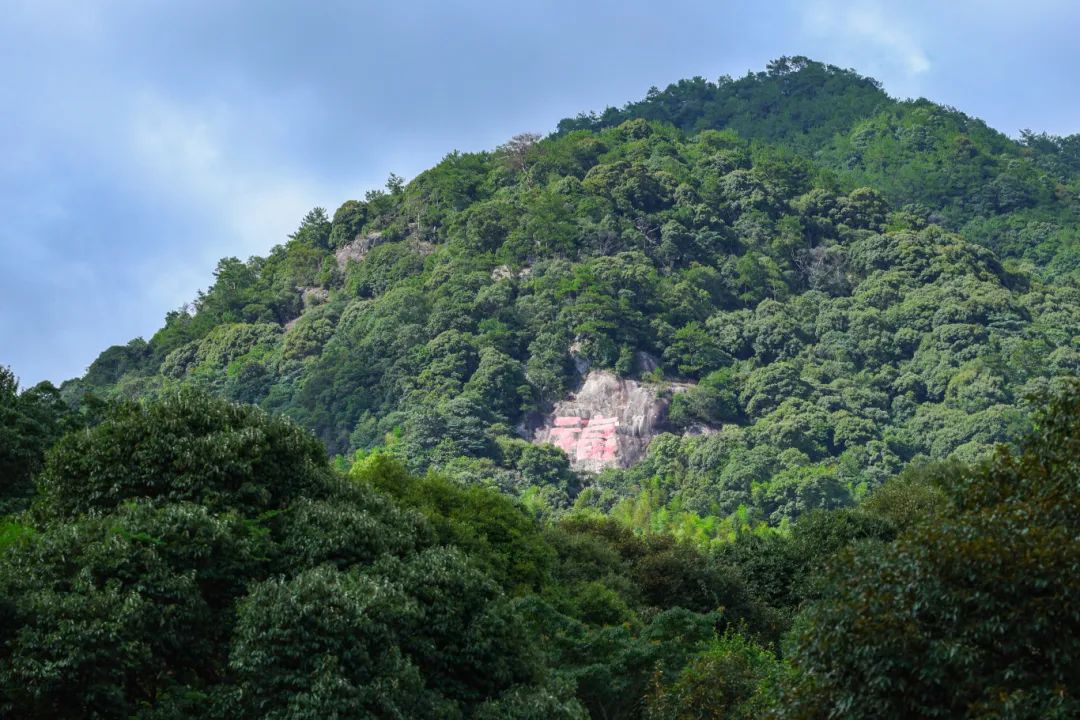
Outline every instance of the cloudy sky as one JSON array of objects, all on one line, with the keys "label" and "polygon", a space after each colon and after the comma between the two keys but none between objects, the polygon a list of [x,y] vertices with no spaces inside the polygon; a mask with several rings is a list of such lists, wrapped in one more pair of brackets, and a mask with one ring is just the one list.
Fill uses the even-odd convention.
[{"label": "cloudy sky", "polygon": [[165,316],[207,286],[218,257],[263,254],[294,230],[303,214],[316,204],[332,209],[382,183],[391,171],[409,178],[453,151],[491,148],[520,131],[550,132],[560,118],[641,97],[648,88],[690,76],[742,75],[781,55],[803,54],[878,77],[894,97],[924,96],[965,110],[1012,136],[1025,127],[1064,135],[1080,131],[1080,55],[1075,50],[1080,4],[1071,0],[951,0],[896,2],[877,0],[735,0],[460,2],[453,0],[375,2],[327,0],[188,0],[171,3],[146,0],[0,0],[0,365],[10,365],[25,384],[79,376],[102,348],[154,333]]}]

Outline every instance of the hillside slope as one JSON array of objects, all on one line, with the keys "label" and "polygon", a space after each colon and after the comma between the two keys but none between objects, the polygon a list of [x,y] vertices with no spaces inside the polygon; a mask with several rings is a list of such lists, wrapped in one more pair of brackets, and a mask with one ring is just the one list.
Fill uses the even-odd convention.
[{"label": "hillside slope", "polygon": [[[979,458],[993,443],[1013,441],[1026,427],[1025,396],[1080,368],[1080,252],[1080,140],[1033,135],[1016,142],[957,111],[924,101],[896,102],[870,78],[795,57],[738,80],[686,80],[623,108],[565,121],[548,137],[519,136],[490,153],[452,154],[408,183],[392,175],[385,189],[345,203],[331,216],[317,208],[267,258],[221,260],[213,284],[190,308],[172,312],[154,337],[105,350],[82,378],[65,384],[65,395],[152,396],[184,383],[291,416],[315,432],[335,455],[380,447],[403,458],[414,471],[437,465],[449,476],[525,496],[540,510],[572,504],[603,508],[636,523],[683,523],[689,532],[719,533],[703,516],[781,523],[811,508],[844,506],[906,465],[924,458]],[[528,432],[594,369],[634,378],[666,398],[672,381],[691,386],[674,396],[641,465],[579,478],[560,449],[531,443]]]}]

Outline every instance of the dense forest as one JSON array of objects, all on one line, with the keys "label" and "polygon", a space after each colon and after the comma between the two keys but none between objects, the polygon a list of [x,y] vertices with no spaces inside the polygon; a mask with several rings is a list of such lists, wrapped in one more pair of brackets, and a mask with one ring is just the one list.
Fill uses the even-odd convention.
[{"label": "dense forest", "polygon": [[[1080,138],[1027,133],[1014,140],[950,107],[890,98],[875,80],[803,58],[783,58],[741,79],[684,80],[623,106],[564,120],[548,137],[522,133],[489,153],[453,153],[409,182],[399,177],[332,213],[315,207],[267,257],[221,259],[212,285],[150,337],[105,350],[80,379],[22,389],[9,370],[0,374],[0,716],[79,718],[790,718],[869,717],[1072,718],[1080,715],[1080,385]],[[662,426],[637,465],[578,473],[558,447],[532,442],[527,429],[598,369],[643,384],[670,401]]]},{"label": "dense forest", "polygon": [[[416,473],[432,467],[467,484],[486,483],[552,512],[576,505],[614,513],[641,526],[722,540],[739,524],[778,526],[808,509],[848,506],[907,464],[955,456],[970,462],[1026,430],[1025,398],[1080,368],[1080,269],[1080,139],[1025,135],[1019,143],[956,111],[921,101],[891,101],[871,79],[802,59],[785,59],[739,81],[684,81],[621,109],[565,121],[549,138],[521,135],[491,153],[453,154],[407,184],[400,177],[329,215],[315,208],[286,243],[263,258],[221,260],[214,284],[189,307],[172,313],[153,338],[107,349],[80,379],[63,386],[64,398],[156,397],[186,384],[291,417],[314,432],[347,465],[358,451],[390,451]],[[561,456],[531,446],[517,428],[575,388],[582,367],[607,368],[622,376],[695,385],[673,401],[666,434],[640,467],[595,478],[575,478]]]}]

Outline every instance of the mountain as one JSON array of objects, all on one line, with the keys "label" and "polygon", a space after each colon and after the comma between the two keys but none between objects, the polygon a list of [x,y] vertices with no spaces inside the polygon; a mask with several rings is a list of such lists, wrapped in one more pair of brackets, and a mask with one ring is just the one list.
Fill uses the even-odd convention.
[{"label": "mountain", "polygon": [[80,380],[20,390],[11,371],[0,368],[0,716],[18,718],[444,718],[458,720],[677,720],[681,718],[1074,718],[1080,716],[1080,392],[1077,139],[1026,134],[1014,141],[948,107],[890,99],[875,81],[803,58],[784,58],[741,80],[686,80],[622,108],[565,120],[551,136],[519,135],[490,153],[450,154],[433,169],[327,212],[316,207],[266,258],[221,260],[212,286],[150,337],[105,350]]},{"label": "mountain", "polygon": [[[549,511],[591,506],[631,521],[717,538],[740,522],[781,524],[810,509],[847,506],[907,465],[954,456],[971,462],[1027,428],[1027,398],[1080,368],[1080,249],[1080,138],[1026,134],[1016,141],[955,110],[922,100],[895,101],[871,78],[802,58],[784,58],[742,79],[683,80],[624,107],[565,120],[547,137],[521,135],[489,153],[453,153],[408,183],[393,175],[384,189],[344,203],[330,216],[317,207],[267,257],[221,259],[212,286],[189,307],[170,313],[154,337],[106,349],[82,378],[65,384],[64,396],[153,397],[184,384],[291,417],[314,432],[346,466],[358,452],[390,451],[416,472],[433,466],[454,479],[498,487]],[[584,382],[603,378],[640,408],[574,400]]]},{"label": "mountain", "polygon": [[558,127],[563,134],[577,129],[600,130],[636,118],[671,124],[690,135],[707,129],[732,129],[745,139],[782,147],[812,160],[819,169],[833,172],[843,187],[868,186],[880,191],[893,210],[911,213],[928,222],[953,230],[1005,257],[1025,258],[1037,266],[1051,266],[1059,275],[1075,271],[1076,176],[1080,168],[1080,135],[1060,138],[1024,131],[1019,143],[956,110],[923,100],[900,102],[888,97],[875,80],[803,58],[782,58],[770,64],[767,70],[736,80],[726,77],[713,84],[699,77],[679,82],[660,92],[654,88],[643,101],[562,121]]}]

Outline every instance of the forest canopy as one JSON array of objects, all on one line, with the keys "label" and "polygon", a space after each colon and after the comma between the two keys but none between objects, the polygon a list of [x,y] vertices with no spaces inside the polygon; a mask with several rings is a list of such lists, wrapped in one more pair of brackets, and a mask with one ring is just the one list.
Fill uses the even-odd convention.
[{"label": "forest canopy", "polygon": [[[566,120],[549,136],[522,134],[490,152],[452,153],[408,183],[399,177],[330,213],[316,207],[267,257],[221,259],[213,285],[148,339],[106,349],[82,378],[63,385],[64,399],[155,397],[189,385],[294,418],[348,465],[358,452],[388,451],[417,473],[432,467],[461,482],[497,487],[552,512],[591,507],[643,526],[716,540],[740,522],[778,526],[814,509],[848,507],[905,466],[954,457],[974,462],[1000,443],[1014,443],[1028,427],[1026,397],[1043,392],[1080,368],[1077,250],[1080,186],[1074,139],[1026,133],[1018,142],[955,110],[924,101],[894,101],[875,80],[796,56],[739,79],[681,81],[616,110]],[[576,479],[559,453],[524,448],[521,430],[578,387],[583,367],[650,382],[660,392],[673,381],[693,388],[674,398],[664,431],[639,467]]]},{"label": "forest canopy", "polygon": [[344,474],[333,469],[313,438],[293,422],[190,390],[108,409],[93,427],[67,435],[48,453],[30,511],[9,517],[0,536],[0,709],[6,717],[273,718],[378,717],[518,718],[849,717],[1076,717],[1080,663],[1076,522],[1080,488],[1080,387],[1074,385],[1048,401],[1016,453],[1003,447],[991,461],[975,466],[943,465],[888,480],[856,510],[813,511],[786,534],[740,533],[732,542],[710,550],[660,533],[640,533],[597,513],[573,513],[554,522],[537,519],[523,504],[492,489],[465,486],[436,474],[414,475],[392,456],[374,453]]},{"label": "forest canopy", "polygon": [[[149,337],[105,349],[81,378],[23,389],[10,369],[0,369],[0,716],[78,718],[375,718],[681,720],[688,718],[1079,717],[1080,387],[1080,139],[1026,132],[1014,140],[951,107],[890,97],[872,78],[796,56],[740,78],[686,79],[624,106],[564,119],[549,136],[524,133],[487,152],[455,153],[409,181],[398,177],[331,212],[315,207],[264,257],[221,259],[211,285]],[[596,370],[643,386],[670,404],[639,463],[581,473],[560,447],[532,442],[529,430]]]}]

